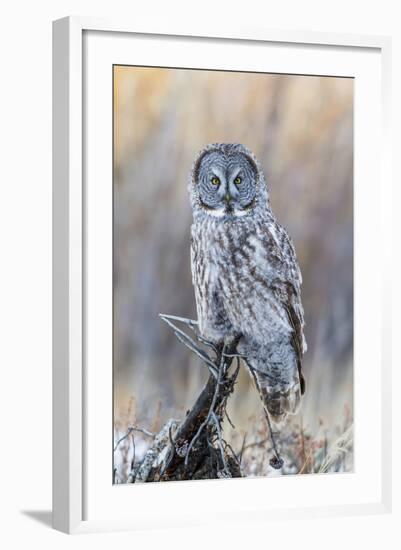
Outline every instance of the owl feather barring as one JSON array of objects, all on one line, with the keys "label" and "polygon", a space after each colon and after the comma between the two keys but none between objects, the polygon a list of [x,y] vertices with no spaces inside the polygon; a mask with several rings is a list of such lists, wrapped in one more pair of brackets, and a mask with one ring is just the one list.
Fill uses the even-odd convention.
[{"label": "owl feather barring", "polygon": [[228,344],[237,339],[237,348],[254,376],[265,408],[274,422],[282,422],[288,414],[294,414],[298,411],[305,384],[302,372],[302,359],[306,346],[303,330],[304,318],[300,288],[302,279],[293,244],[286,231],[276,220],[270,206],[268,189],[260,164],[252,153],[241,144],[212,144],[205,147],[195,159],[188,184],[193,214],[193,224],[191,230],[191,264],[200,333],[205,339],[216,344]]}]

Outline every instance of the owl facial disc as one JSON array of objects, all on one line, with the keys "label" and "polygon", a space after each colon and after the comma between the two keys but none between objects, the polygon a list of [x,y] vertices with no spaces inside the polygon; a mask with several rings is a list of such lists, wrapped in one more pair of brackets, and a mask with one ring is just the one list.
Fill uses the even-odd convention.
[{"label": "owl facial disc", "polygon": [[204,212],[214,217],[240,217],[248,215],[256,205],[258,189],[258,173],[254,162],[245,152],[234,147],[207,149],[198,161],[194,174],[195,191],[197,195],[198,203]]}]

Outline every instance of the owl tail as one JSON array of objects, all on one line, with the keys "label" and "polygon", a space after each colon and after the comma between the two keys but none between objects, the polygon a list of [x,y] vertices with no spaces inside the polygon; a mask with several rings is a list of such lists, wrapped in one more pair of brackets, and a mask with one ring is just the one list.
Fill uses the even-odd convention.
[{"label": "owl tail", "polygon": [[248,366],[260,395],[263,405],[269,416],[276,424],[280,424],[289,414],[293,415],[298,412],[304,387],[304,382],[300,372],[298,356],[290,335],[281,335],[268,343],[263,343],[251,338],[243,339],[239,345],[239,352],[243,355]]},{"label": "owl tail", "polygon": [[302,392],[301,391],[301,385],[298,370],[294,369],[290,377],[287,376],[285,380],[276,381],[270,374],[261,371],[247,362],[250,372],[253,377],[263,405],[273,422],[278,425],[282,424],[288,414],[294,415],[298,412],[300,405]]},{"label": "owl tail", "polygon": [[257,377],[259,390],[262,401],[269,414],[271,419],[278,425],[282,424],[286,418],[287,414],[296,414],[299,409],[301,397],[300,384],[294,384],[294,386],[275,389],[270,388],[267,386],[263,386],[264,381]]}]

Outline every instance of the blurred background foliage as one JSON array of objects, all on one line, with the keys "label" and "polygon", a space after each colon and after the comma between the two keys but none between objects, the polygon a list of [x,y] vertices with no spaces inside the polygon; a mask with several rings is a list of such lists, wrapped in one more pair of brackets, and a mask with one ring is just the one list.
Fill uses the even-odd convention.
[{"label": "blurred background foliage", "polygon": [[[191,214],[186,185],[193,158],[198,150],[209,142],[242,142],[254,152],[263,166],[269,187],[272,207],[280,223],[287,228],[294,242],[303,275],[302,297],[305,310],[308,350],[304,361],[307,389],[301,412],[303,425],[312,431],[321,429],[322,423],[334,433],[346,407],[348,417],[352,408],[353,298],[353,79],[342,78],[117,66],[114,70],[114,383],[115,423],[120,431],[130,423],[157,430],[169,417],[180,418],[191,405],[207,377],[207,369],[180,344],[158,316],[160,312],[196,318],[189,254]],[[237,389],[231,400],[230,411],[233,421],[242,432],[250,431],[260,408],[259,399],[246,373],[242,371]]]}]

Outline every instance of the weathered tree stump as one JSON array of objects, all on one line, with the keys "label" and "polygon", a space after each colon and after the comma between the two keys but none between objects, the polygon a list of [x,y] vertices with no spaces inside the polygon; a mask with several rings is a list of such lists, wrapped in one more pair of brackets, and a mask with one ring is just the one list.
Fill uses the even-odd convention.
[{"label": "weathered tree stump", "polygon": [[[185,333],[172,323],[171,318],[186,323],[195,333],[199,342],[200,338],[194,328],[195,322],[169,316],[161,316],[173,329],[177,337],[206,362],[210,372],[208,381],[183,421],[179,424],[171,419],[156,436],[153,445],[147,452],[141,463],[133,469],[129,477],[130,482],[149,482],[200,479],[213,479],[221,477],[241,477],[241,468],[240,463],[231,447],[224,439],[222,433],[222,422],[227,415],[226,410],[227,401],[234,388],[239,370],[239,358],[236,352],[237,340],[227,346],[218,346],[202,341],[213,349],[213,358],[200,347]],[[235,367],[231,364],[237,359]]]}]

